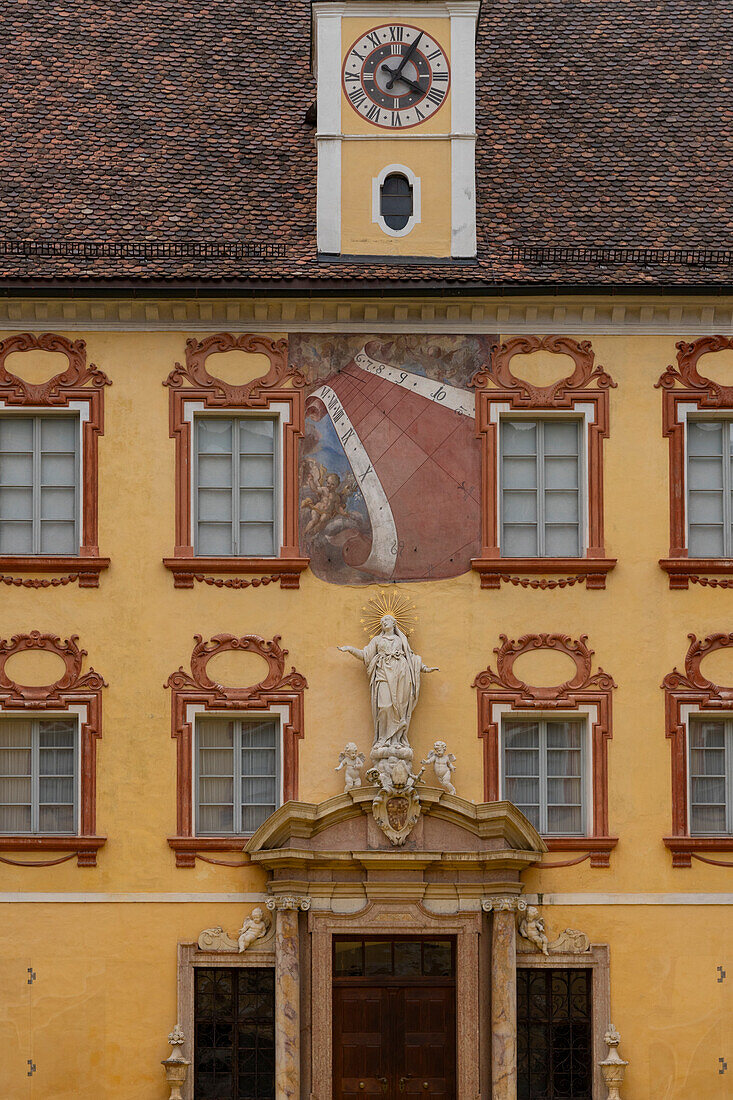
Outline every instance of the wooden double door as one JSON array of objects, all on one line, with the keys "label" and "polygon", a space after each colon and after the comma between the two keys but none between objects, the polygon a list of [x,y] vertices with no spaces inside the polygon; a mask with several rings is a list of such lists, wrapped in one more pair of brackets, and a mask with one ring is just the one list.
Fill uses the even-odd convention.
[{"label": "wooden double door", "polygon": [[[351,966],[338,965],[339,944],[335,944],[333,1007],[334,1100],[351,1100],[370,1095],[396,1100],[417,1096],[456,1100],[456,1023],[454,945],[448,940],[373,939],[341,941],[352,948]],[[357,963],[360,944],[363,964]]]}]

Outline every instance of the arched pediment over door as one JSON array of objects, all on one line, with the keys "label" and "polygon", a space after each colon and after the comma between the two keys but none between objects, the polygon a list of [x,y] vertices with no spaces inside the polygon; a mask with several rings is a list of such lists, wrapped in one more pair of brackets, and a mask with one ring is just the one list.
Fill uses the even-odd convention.
[{"label": "arched pediment over door", "polygon": [[316,804],[291,801],[284,804],[256,832],[245,847],[250,857],[271,874],[269,891],[308,894],[314,908],[338,896],[341,908],[359,908],[370,899],[438,901],[450,894],[457,902],[504,890],[517,895],[521,890],[520,873],[540,859],[547,846],[525,816],[509,802],[474,803],[432,787],[420,787],[420,816],[403,846],[395,847],[378,826],[371,811],[375,788],[363,787]]},{"label": "arched pediment over door", "polygon": [[[269,873],[267,906],[276,912],[276,1057],[279,1098],[309,1096],[320,1099],[336,1095],[334,1076],[338,1055],[334,1018],[334,937],[449,937],[455,945],[455,1004],[460,1007],[460,1025],[456,1030],[454,1095],[462,1097],[492,1096],[493,1100],[509,1100],[516,1092],[516,1007],[515,911],[523,870],[540,860],[547,847],[527,819],[509,802],[475,804],[436,788],[420,787],[418,819],[403,844],[392,843],[378,823],[374,811],[375,788],[360,788],[316,804],[288,801],[254,833],[245,851]],[[503,905],[488,914],[481,902],[488,896]]]}]

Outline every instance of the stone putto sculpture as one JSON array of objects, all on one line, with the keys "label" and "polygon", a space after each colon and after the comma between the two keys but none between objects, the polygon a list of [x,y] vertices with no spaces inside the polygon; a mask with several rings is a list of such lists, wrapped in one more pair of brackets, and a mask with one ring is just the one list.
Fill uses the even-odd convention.
[{"label": "stone putto sculpture", "polygon": [[255,942],[263,938],[267,934],[269,923],[265,917],[261,908],[257,907],[252,910],[250,917],[245,919],[241,928],[238,934],[238,952],[242,953]]},{"label": "stone putto sculpture", "polygon": [[438,739],[426,758],[421,763],[426,766],[432,765],[435,774],[439,782],[449,794],[456,795],[456,789],[452,782],[452,773],[455,769],[455,755],[447,752],[446,742]]},{"label": "stone putto sculpture", "polygon": [[549,941],[545,931],[545,921],[539,914],[538,907],[528,906],[519,923],[519,935],[533,944],[545,955],[549,955],[548,945]]},{"label": "stone putto sculpture", "polygon": [[361,787],[361,770],[365,762],[365,755],[358,751],[357,745],[350,741],[339,755],[339,762],[334,771],[338,772],[344,768],[344,794],[352,789]]},{"label": "stone putto sculpture", "polygon": [[403,845],[420,814],[420,802],[415,786],[422,774],[415,775],[412,770],[414,754],[408,739],[410,722],[419,697],[421,676],[439,669],[424,665],[421,657],[413,652],[406,636],[399,628],[393,615],[387,614],[380,619],[379,631],[362,650],[348,645],[338,647],[340,651],[349,653],[364,664],[369,678],[373,724],[373,742],[370,755],[373,766],[367,773],[367,779],[380,785],[373,803],[374,818],[394,845]]},{"label": "stone putto sculpture", "polygon": [[584,933],[576,929],[565,928],[552,942],[546,932],[544,918],[540,916],[538,907],[517,899],[517,911],[519,915],[517,951],[523,953],[539,950],[545,955],[566,954],[584,954],[589,952],[591,948],[589,937]]},{"label": "stone putto sculpture", "polygon": [[260,907],[255,907],[243,923],[235,938],[230,937],[221,926],[212,927],[203,930],[198,937],[198,948],[203,951],[218,951],[243,953],[254,944],[266,936],[270,927],[270,922]]}]

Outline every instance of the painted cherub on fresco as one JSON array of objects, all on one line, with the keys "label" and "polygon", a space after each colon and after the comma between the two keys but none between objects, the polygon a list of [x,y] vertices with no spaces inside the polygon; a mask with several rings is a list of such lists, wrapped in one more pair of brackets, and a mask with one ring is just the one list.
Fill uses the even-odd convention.
[{"label": "painted cherub on fresco", "polygon": [[361,771],[365,762],[365,754],[358,751],[358,746],[351,741],[339,755],[339,762],[335,770],[337,772],[345,768],[344,779],[345,779],[344,794],[352,789],[361,787]]},{"label": "painted cherub on fresco", "polygon": [[447,744],[441,740],[437,740],[422,764],[427,766],[432,765],[435,774],[439,782],[449,794],[456,795],[456,790],[452,782],[452,773],[455,769],[455,755],[447,752]]},{"label": "painted cherub on fresco", "polygon": [[353,518],[346,506],[348,499],[357,490],[357,484],[353,474],[349,474],[342,480],[338,474],[328,471],[324,465],[312,459],[305,464],[305,487],[311,492],[301,501],[301,508],[309,518],[303,532],[305,538],[312,538],[327,527],[330,521],[339,516]]}]

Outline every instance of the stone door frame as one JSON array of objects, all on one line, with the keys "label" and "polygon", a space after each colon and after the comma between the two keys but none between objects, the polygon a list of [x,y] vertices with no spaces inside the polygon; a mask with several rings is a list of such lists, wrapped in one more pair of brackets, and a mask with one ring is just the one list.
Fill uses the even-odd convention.
[{"label": "stone door frame", "polygon": [[184,1050],[191,1063],[182,1091],[182,1100],[193,1100],[194,1076],[194,968],[267,968],[275,970],[276,960],[273,938],[269,934],[265,942],[270,944],[270,948],[250,950],[244,953],[217,951],[202,951],[195,942],[178,942],[177,992],[178,1020],[186,1040]]},{"label": "stone door frame", "polygon": [[332,940],[334,935],[425,936],[431,934],[456,937],[456,995],[457,1017],[456,1052],[456,1094],[467,1100],[475,1100],[480,1093],[481,1038],[479,940],[484,924],[482,911],[442,914],[431,913],[419,902],[396,899],[388,901],[373,901],[355,914],[313,910],[308,913],[308,931],[311,936],[311,1053],[311,1100],[331,1100],[333,1073],[332,1065],[333,1049],[332,1021],[333,1017],[333,995]]},{"label": "stone door frame", "polygon": [[608,1056],[607,1046],[604,1038],[611,1022],[610,999],[610,950],[608,944],[592,944],[588,952],[576,953],[554,953],[547,956],[539,953],[517,952],[516,969],[576,969],[591,970],[592,1023],[592,1037],[593,1077],[592,1092],[593,1100],[605,1100],[607,1092],[599,1063]]}]

